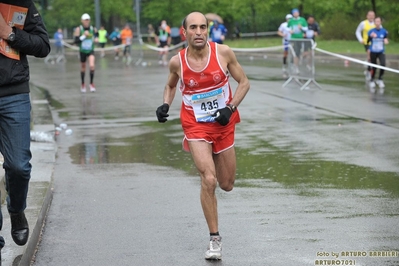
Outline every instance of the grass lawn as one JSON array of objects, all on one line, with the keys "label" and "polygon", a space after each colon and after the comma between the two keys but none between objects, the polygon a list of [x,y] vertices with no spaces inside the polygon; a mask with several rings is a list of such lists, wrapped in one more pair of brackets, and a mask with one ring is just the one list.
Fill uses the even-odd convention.
[{"label": "grass lawn", "polygon": [[[365,53],[364,47],[360,43],[355,40],[326,40],[318,39],[317,42],[317,47],[321,49],[336,53],[344,54],[347,53]],[[239,39],[233,40],[226,40],[225,43],[231,47],[236,48],[254,48],[267,47],[278,46],[282,45],[281,37],[259,37],[258,39],[246,38]],[[391,41],[386,47],[386,54],[390,54],[399,55],[399,43]]]}]

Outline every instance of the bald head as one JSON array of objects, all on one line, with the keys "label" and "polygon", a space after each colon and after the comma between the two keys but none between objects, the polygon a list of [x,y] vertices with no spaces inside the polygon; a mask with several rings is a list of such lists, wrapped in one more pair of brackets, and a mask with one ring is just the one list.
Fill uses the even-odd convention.
[{"label": "bald head", "polygon": [[201,20],[203,19],[205,24],[207,25],[207,19],[203,13],[199,12],[191,12],[184,18],[183,23],[183,28],[186,29],[189,24],[192,23],[193,20],[198,21],[196,20]]}]

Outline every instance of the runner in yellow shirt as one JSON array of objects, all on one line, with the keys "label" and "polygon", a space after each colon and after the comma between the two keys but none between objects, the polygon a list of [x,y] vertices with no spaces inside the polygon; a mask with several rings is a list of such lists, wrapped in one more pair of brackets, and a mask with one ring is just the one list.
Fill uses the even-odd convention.
[{"label": "runner in yellow shirt", "polygon": [[[107,42],[107,39],[108,35],[107,30],[105,30],[104,26],[101,26],[99,30],[98,31],[98,40],[100,48],[104,48]],[[105,53],[104,50],[101,50],[101,57],[104,57]]]},{"label": "runner in yellow shirt", "polygon": [[[367,53],[367,61],[370,62],[369,44],[368,39],[368,33],[371,29],[375,28],[374,19],[375,19],[375,15],[374,11],[370,10],[367,14],[367,19],[361,22],[360,23],[357,28],[355,33],[358,40],[361,44],[363,44]],[[371,68],[369,65],[364,73],[366,77],[366,80],[369,81],[371,77]]]}]

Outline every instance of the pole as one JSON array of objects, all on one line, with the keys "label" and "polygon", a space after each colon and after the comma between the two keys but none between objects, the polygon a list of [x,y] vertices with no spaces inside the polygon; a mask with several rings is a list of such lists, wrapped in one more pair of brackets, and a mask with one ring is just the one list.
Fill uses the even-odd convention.
[{"label": "pole", "polygon": [[140,0],[135,0],[135,4],[136,18],[136,27],[137,35],[139,39],[139,41],[140,41],[142,37],[141,38],[140,23]]},{"label": "pole", "polygon": [[[140,26],[140,0],[135,0],[135,9],[134,7],[136,14],[136,30],[139,43],[140,44],[139,49],[140,52],[138,60],[134,63],[137,65],[138,65],[143,61],[144,55],[142,47],[143,46],[141,33]],[[145,63],[146,65],[146,62],[142,62]]]},{"label": "pole", "polygon": [[101,24],[101,15],[100,4],[100,0],[95,0],[95,26],[98,30],[100,28]]}]

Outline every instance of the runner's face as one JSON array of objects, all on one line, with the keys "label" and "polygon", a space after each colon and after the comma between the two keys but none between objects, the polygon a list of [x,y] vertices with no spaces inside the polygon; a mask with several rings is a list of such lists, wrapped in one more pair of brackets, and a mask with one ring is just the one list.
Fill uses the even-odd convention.
[{"label": "runner's face", "polygon": [[201,14],[191,14],[187,19],[186,23],[187,27],[186,32],[186,38],[188,42],[189,45],[194,48],[201,49],[205,47],[207,41],[207,37],[208,31],[206,18]]},{"label": "runner's face", "polygon": [[374,21],[376,28],[380,28],[381,24],[381,19],[380,18],[376,18]]},{"label": "runner's face", "polygon": [[82,25],[86,28],[90,26],[90,20],[82,20]]},{"label": "runner's face", "polygon": [[375,13],[373,12],[368,12],[367,17],[368,21],[374,21],[375,15]]}]

